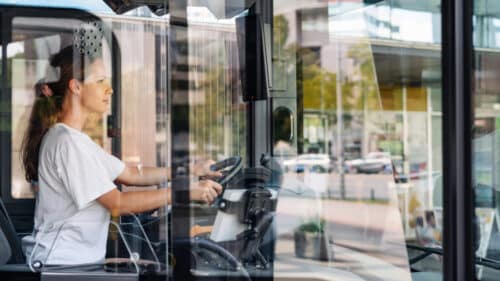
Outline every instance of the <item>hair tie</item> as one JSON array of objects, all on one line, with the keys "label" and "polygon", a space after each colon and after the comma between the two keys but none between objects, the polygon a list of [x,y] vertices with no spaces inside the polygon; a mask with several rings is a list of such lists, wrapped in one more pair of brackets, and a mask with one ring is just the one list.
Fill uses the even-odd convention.
[{"label": "hair tie", "polygon": [[50,97],[53,96],[53,92],[51,88],[46,84],[42,84],[40,90],[42,95],[46,97]]}]

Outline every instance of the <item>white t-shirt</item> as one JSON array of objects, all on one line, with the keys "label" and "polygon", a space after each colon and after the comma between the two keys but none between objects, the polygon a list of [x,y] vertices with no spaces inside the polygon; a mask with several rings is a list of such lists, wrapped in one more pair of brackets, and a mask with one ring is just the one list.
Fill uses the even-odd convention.
[{"label": "white t-shirt", "polygon": [[[23,247],[28,261],[33,251],[32,262],[38,260],[45,264],[68,264],[99,263],[104,261],[110,216],[108,210],[98,203],[96,199],[102,195],[116,188],[113,182],[125,168],[125,164],[105,151],[85,134],[62,123],[57,123],[47,132],[42,141],[40,149],[38,170],[39,190],[37,197],[35,211],[34,231],[31,235],[23,238]],[[39,245],[33,250],[37,241]]]}]

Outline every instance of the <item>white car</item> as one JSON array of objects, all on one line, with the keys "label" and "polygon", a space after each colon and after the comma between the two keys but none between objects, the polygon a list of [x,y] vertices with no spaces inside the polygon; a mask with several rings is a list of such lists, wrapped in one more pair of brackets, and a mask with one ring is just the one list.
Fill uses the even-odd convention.
[{"label": "white car", "polygon": [[334,169],[334,163],[328,154],[303,154],[295,158],[283,161],[283,164],[285,172],[291,171],[299,173],[306,171],[321,173],[331,173]]},{"label": "white car", "polygon": [[366,158],[349,160],[344,162],[344,170],[349,173],[377,173],[387,171],[392,171],[392,164],[391,157],[390,153],[386,152],[371,152],[366,155]]}]

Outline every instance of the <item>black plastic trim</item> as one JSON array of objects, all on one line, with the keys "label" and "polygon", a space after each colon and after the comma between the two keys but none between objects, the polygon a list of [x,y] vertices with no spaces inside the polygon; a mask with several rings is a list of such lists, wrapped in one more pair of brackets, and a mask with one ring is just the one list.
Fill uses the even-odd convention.
[{"label": "black plastic trim", "polygon": [[185,144],[189,143],[189,103],[188,94],[189,86],[185,81],[187,73],[189,50],[187,14],[187,0],[170,1],[170,27],[168,41],[168,74],[168,97],[171,116],[171,158],[172,184],[171,235],[173,257],[170,264],[175,264],[172,271],[173,275],[170,280],[195,280],[191,272],[191,247],[189,243],[180,248],[177,242],[189,238],[189,229],[191,217],[191,210],[189,206],[189,195],[188,188],[190,184],[189,173],[189,165],[190,153]]},{"label": "black plastic trim", "polygon": [[442,97],[443,111],[443,185],[444,191],[443,236],[444,263],[443,267],[444,281],[460,281],[475,280],[473,240],[474,236],[473,226],[474,196],[472,185],[472,164],[471,155],[473,106],[472,102],[472,78],[473,68],[472,53],[472,0],[456,0],[454,1],[442,1],[442,51],[443,93]]}]

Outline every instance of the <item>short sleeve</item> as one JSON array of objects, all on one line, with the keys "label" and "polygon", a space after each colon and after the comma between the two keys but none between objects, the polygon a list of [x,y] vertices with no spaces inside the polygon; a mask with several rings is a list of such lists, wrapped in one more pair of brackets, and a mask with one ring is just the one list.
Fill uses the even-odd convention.
[{"label": "short sleeve", "polygon": [[59,157],[56,157],[56,165],[58,173],[65,188],[68,192],[70,196],[80,210],[88,206],[88,204],[95,200],[102,195],[116,188],[113,182],[113,178],[109,173],[104,164],[95,150],[80,143],[74,140],[69,139],[61,143]]},{"label": "short sleeve", "polygon": [[114,180],[122,173],[125,168],[125,164],[118,158],[113,155],[110,154],[96,144],[97,149],[99,152],[99,156],[104,166],[107,170],[112,180]]}]

